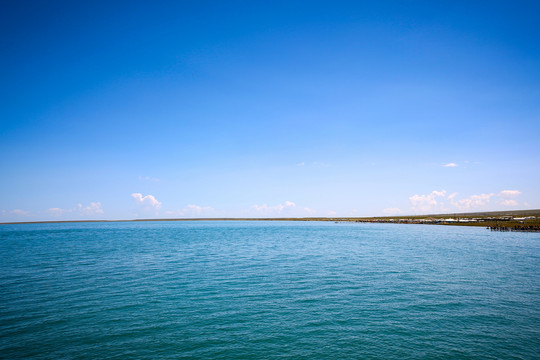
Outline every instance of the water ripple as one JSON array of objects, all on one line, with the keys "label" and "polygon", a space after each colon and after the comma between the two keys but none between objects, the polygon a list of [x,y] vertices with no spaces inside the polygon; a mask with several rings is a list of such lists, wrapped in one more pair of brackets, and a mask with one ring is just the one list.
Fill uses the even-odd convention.
[{"label": "water ripple", "polygon": [[33,224],[1,226],[0,232],[0,357],[8,359],[122,359],[129,358],[152,359],[204,358],[221,359],[316,358],[409,359],[426,358],[463,359],[535,359],[540,352],[540,238],[538,234],[518,233],[493,233],[477,228],[456,227],[278,222],[150,222],[132,223]]}]

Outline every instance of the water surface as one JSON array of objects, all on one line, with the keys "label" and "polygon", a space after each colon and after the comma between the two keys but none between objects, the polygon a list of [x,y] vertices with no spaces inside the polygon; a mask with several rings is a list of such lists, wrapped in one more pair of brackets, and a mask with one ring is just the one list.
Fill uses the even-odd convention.
[{"label": "water surface", "polygon": [[482,228],[418,225],[372,224],[337,224],[325,222],[138,222],[134,223],[85,223],[0,225],[0,357],[8,359],[126,359],[266,359],[283,358],[306,359],[434,359],[534,359],[540,352],[540,234],[491,232]]}]

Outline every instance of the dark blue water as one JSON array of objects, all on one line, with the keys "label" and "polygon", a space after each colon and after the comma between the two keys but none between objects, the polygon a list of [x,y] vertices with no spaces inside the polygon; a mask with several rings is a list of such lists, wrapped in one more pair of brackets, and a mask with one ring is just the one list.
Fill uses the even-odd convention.
[{"label": "dark blue water", "polygon": [[270,359],[279,358],[312,359],[535,359],[540,355],[540,234],[491,232],[482,228],[420,225],[307,223],[303,222],[143,222],[139,223],[89,223],[0,225],[0,357],[7,359]]}]

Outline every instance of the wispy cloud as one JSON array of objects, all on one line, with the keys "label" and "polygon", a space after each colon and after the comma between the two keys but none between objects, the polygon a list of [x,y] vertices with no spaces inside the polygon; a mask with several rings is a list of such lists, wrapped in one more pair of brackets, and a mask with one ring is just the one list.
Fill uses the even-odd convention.
[{"label": "wispy cloud", "polygon": [[444,190],[440,191],[433,191],[429,194],[425,195],[418,195],[416,194],[408,198],[411,204],[411,207],[413,211],[427,212],[439,210],[440,205],[437,199],[445,196],[447,191]]},{"label": "wispy cloud", "polygon": [[445,167],[455,167],[459,166],[455,163],[451,162],[452,163],[448,163],[441,166]]},{"label": "wispy cloud", "polygon": [[461,210],[471,210],[480,208],[485,206],[489,204],[491,199],[495,195],[492,193],[487,194],[487,193],[475,195],[471,195],[470,197],[456,200],[458,193],[454,193],[448,197],[448,199],[452,205]]},{"label": "wispy cloud", "polygon": [[12,210],[0,210],[0,218],[2,218],[2,221],[7,221],[5,220],[11,221],[11,220],[15,221],[19,221],[21,219],[26,218],[31,215],[29,211],[27,211],[20,209],[14,209]]},{"label": "wispy cloud", "polygon": [[522,193],[518,190],[502,190],[498,195],[505,198],[513,198],[521,194]]},{"label": "wispy cloud", "polygon": [[72,208],[66,209],[55,207],[47,209],[46,213],[54,217],[59,217],[66,214],[69,214],[77,216],[87,216],[89,217],[99,215],[103,215],[104,213],[100,202],[91,202],[89,206],[85,206],[79,203],[76,207]]},{"label": "wispy cloud", "polygon": [[505,206],[513,207],[518,206],[518,202],[515,200],[511,199],[508,199],[501,201],[501,203],[504,207]]},{"label": "wispy cloud", "polygon": [[180,210],[171,210],[165,211],[165,215],[169,216],[186,217],[194,217],[207,216],[213,213],[214,209],[209,206],[202,206],[191,204]]},{"label": "wispy cloud", "polygon": [[46,212],[50,215],[55,216],[53,217],[58,217],[67,212],[71,212],[71,210],[68,210],[60,208],[55,207],[53,208],[48,208]]},{"label": "wispy cloud", "polygon": [[89,206],[83,206],[82,204],[78,204],[77,208],[78,210],[81,214],[90,216],[103,214],[104,212],[102,208],[101,207],[101,203],[99,202],[91,202]]},{"label": "wispy cloud", "polygon": [[190,212],[196,214],[200,214],[207,211],[213,211],[213,208],[208,206],[205,207],[196,205],[187,205],[187,207],[185,209],[186,212]]},{"label": "wispy cloud", "polygon": [[[493,203],[498,205],[514,207],[520,205],[514,198],[522,193],[518,190],[504,190],[498,193],[487,193],[475,194],[464,198],[460,198],[457,192],[451,194],[446,197],[446,191],[434,191],[426,195],[415,195],[409,198],[411,205],[411,209],[414,211],[428,212],[456,210],[465,211],[485,209]],[[446,208],[447,204],[451,208]],[[443,200],[447,201],[446,205]]]},{"label": "wispy cloud", "polygon": [[298,206],[295,202],[289,201],[285,201],[285,202],[274,205],[263,204],[261,205],[256,204],[251,206],[249,209],[244,212],[247,216],[254,216],[259,217],[263,216],[268,217],[304,217],[313,216],[320,213],[319,211],[310,207],[306,206]]},{"label": "wispy cloud", "polygon": [[160,179],[155,177],[146,176],[142,177],[144,176],[140,176],[137,178],[141,181],[159,182],[160,182]]},{"label": "wispy cloud", "polygon": [[502,190],[498,195],[498,197],[502,198],[500,202],[501,205],[509,207],[515,207],[519,205],[518,201],[513,198],[517,197],[522,193],[518,190]]},{"label": "wispy cloud", "polygon": [[290,201],[286,201],[282,204],[278,204],[273,206],[269,206],[266,204],[258,205],[256,204],[251,207],[255,211],[260,214],[269,215],[278,215],[288,210],[290,210],[296,207],[295,203]]}]

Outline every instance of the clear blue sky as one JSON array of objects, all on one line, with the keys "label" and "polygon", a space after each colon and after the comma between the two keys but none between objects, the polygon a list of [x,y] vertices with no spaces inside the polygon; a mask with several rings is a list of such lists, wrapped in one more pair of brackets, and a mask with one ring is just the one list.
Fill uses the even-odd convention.
[{"label": "clear blue sky", "polygon": [[0,122],[0,221],[216,216],[307,216],[409,214],[466,211],[540,208],[540,2],[534,1],[353,1],[217,2],[3,1],[0,5]]}]

